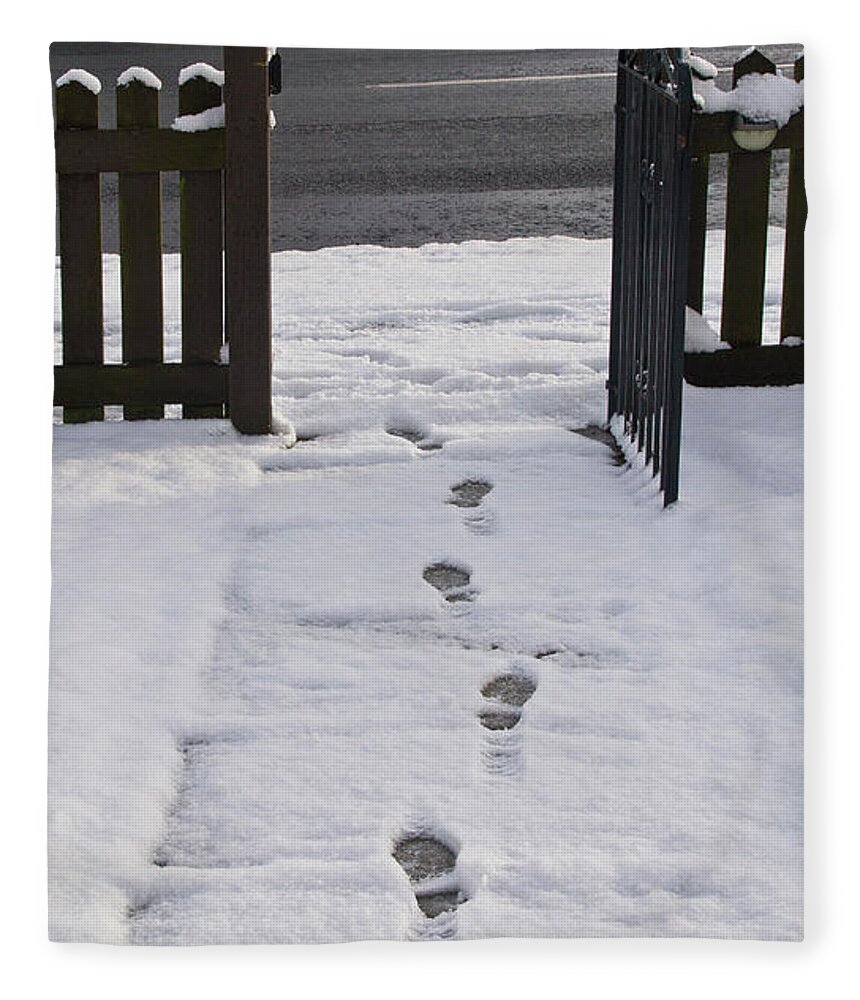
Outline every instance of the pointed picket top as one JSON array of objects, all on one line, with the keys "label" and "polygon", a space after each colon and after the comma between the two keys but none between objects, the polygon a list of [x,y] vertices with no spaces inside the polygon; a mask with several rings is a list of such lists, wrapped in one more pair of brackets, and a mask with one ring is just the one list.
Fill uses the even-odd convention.
[{"label": "pointed picket top", "polygon": [[775,75],[777,71],[775,63],[768,58],[757,48],[753,47],[745,52],[733,66],[733,88],[737,86],[738,81],[743,77],[754,73],[766,75],[770,74]]}]

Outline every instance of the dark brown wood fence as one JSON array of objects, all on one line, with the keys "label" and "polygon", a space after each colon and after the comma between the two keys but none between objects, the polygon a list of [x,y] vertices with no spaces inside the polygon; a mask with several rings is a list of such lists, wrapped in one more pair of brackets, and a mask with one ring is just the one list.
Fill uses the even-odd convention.
[{"label": "dark brown wood fence", "polygon": [[[803,381],[803,347],[762,346],[772,149],[789,149],[784,261],[781,303],[781,339],[804,337],[804,230],[807,212],[803,170],[804,118],[802,109],[777,131],[775,139],[765,150],[753,152],[740,149],[732,136],[736,113],[694,113],[691,135],[692,172],[688,280],[688,305],[701,313],[706,262],[705,246],[711,155],[728,155],[725,253],[720,338],[732,346],[732,351],[687,355],[684,368],[687,381],[709,385],[754,384]],[[744,75],[776,73],[776,66],[756,49],[744,56],[733,68],[733,87]],[[803,80],[804,65],[802,56],[794,64],[794,79]]]},{"label": "dark brown wood fence", "polygon": [[[224,47],[224,126],[191,132],[159,127],[159,89],[134,73],[117,86],[117,129],[100,129],[98,89],[74,73],[57,85],[55,138],[61,282],[62,363],[54,368],[54,405],[62,408],[65,423],[104,419],[104,405],[122,405],[125,419],[162,418],[165,404],[179,403],[184,417],[229,417],[240,432],[255,434],[271,432],[271,299],[269,217],[269,92],[268,51],[264,48]],[[182,362],[163,361],[163,327],[161,217],[161,172],[180,171],[180,206]],[[100,174],[118,173],[122,339],[122,362],[104,364]],[[179,115],[190,115],[222,106],[221,87],[210,78],[194,76],[179,88]],[[229,361],[221,356],[224,343],[229,344]]]}]

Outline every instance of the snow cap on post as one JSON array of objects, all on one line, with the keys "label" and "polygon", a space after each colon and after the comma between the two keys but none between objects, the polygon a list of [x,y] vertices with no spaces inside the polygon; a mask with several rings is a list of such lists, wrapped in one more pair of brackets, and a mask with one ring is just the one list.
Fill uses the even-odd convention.
[{"label": "snow cap on post", "polygon": [[127,69],[118,77],[116,82],[118,87],[127,86],[134,82],[153,89],[160,91],[162,85],[161,81],[156,75],[146,68],[138,66],[132,66]]},{"label": "snow cap on post", "polygon": [[178,79],[178,83],[180,87],[193,79],[200,78],[219,87],[224,86],[224,72],[213,67],[209,64],[204,62],[199,62],[183,67],[180,71]]},{"label": "snow cap on post", "polygon": [[717,67],[704,58],[693,53],[688,54],[687,61],[693,75],[700,80],[708,80],[716,78],[718,71]]},{"label": "snow cap on post", "polygon": [[70,69],[58,79],[55,85],[57,89],[73,83],[77,83],[94,94],[98,95],[102,89],[102,85],[99,79],[94,75],[85,70],[78,68]]}]

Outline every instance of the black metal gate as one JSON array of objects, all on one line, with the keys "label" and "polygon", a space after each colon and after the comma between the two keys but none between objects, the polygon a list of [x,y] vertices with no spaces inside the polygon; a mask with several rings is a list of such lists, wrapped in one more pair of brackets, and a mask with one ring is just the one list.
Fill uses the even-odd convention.
[{"label": "black metal gate", "polygon": [[623,435],[641,452],[659,477],[665,505],[673,503],[678,496],[690,192],[690,157],[688,144],[693,104],[691,74],[680,49],[620,50],[617,77],[611,321],[608,392],[610,426],[617,435]]}]

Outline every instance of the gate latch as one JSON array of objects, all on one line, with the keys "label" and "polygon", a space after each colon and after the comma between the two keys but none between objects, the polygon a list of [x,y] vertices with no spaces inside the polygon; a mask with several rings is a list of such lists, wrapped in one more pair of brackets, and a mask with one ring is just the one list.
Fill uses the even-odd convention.
[{"label": "gate latch", "polygon": [[268,91],[269,95],[277,95],[281,93],[282,87],[282,61],[279,53],[276,50],[271,56],[268,63]]},{"label": "gate latch", "polygon": [[645,202],[650,204],[654,199],[655,192],[657,184],[656,173],[656,163],[643,159],[641,163],[640,190],[641,195]]}]

